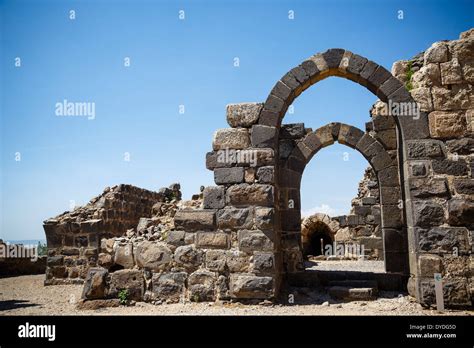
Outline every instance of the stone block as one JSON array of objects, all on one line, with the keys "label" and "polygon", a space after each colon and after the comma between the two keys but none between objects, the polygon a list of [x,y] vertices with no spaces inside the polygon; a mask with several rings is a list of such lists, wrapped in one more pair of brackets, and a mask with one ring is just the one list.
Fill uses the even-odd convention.
[{"label": "stone block", "polygon": [[401,199],[401,195],[400,188],[398,187],[385,187],[383,186],[380,188],[381,192],[380,200],[381,204],[386,205],[384,204],[393,205],[398,204]]},{"label": "stone block", "polygon": [[282,100],[287,100],[290,96],[292,92],[292,89],[284,83],[282,81],[278,81],[273,88],[270,94]]},{"label": "stone block", "polygon": [[215,301],[215,289],[216,277],[215,273],[205,270],[197,270],[188,277],[189,296],[190,300],[195,302],[210,301]]},{"label": "stone block", "polygon": [[437,255],[423,254],[418,257],[419,271],[419,277],[429,277],[433,279],[434,273],[442,273],[442,258]]},{"label": "stone block", "polygon": [[239,185],[234,185],[228,188],[226,194],[226,199],[227,203],[235,206],[246,205],[251,205],[272,206],[274,202],[274,190],[273,186],[269,185],[261,184],[255,184],[251,185],[247,184],[237,184]]},{"label": "stone block", "polygon": [[238,236],[239,250],[249,253],[253,253],[255,251],[273,251],[274,247],[272,231],[250,230],[238,230]]},{"label": "stone block", "polygon": [[414,140],[412,141],[407,141],[407,146],[408,158],[412,159],[435,158],[439,158],[444,157],[443,145],[441,141],[435,140]]},{"label": "stone block", "polygon": [[274,208],[256,207],[255,210],[255,225],[257,229],[264,230],[273,229],[274,219]]},{"label": "stone block", "polygon": [[429,63],[442,63],[447,61],[448,59],[448,48],[445,42],[436,42],[431,45],[431,47],[426,50],[424,54],[424,65],[428,64]]},{"label": "stone block", "polygon": [[177,211],[174,217],[174,223],[176,228],[184,230],[190,232],[190,231],[207,230],[211,230],[215,229],[216,223],[215,214],[215,210],[183,210],[185,209]]},{"label": "stone block", "polygon": [[470,199],[453,198],[448,201],[448,222],[450,225],[461,226],[470,226],[474,225],[474,201]]},{"label": "stone block", "polygon": [[462,160],[455,161],[451,160],[433,160],[432,165],[433,171],[437,174],[444,174],[458,176],[463,176],[468,174],[468,167],[466,163]]},{"label": "stone block", "polygon": [[327,125],[319,128],[314,132],[318,138],[319,142],[323,148],[334,143],[333,130],[333,126],[330,124]]},{"label": "stone block", "polygon": [[285,159],[289,157],[294,148],[294,141],[291,139],[281,139],[279,143],[279,155],[281,159]]},{"label": "stone block", "polygon": [[263,103],[240,103],[238,104],[231,104],[227,105],[227,120],[228,124],[232,127],[250,127],[258,122],[259,115],[263,107]]},{"label": "stone block", "polygon": [[387,168],[380,170],[377,174],[380,186],[391,187],[399,187],[399,180],[398,167],[396,166],[392,166]]},{"label": "stone block", "polygon": [[426,164],[422,162],[417,162],[419,163],[410,163],[410,165],[411,175],[414,177],[422,177],[426,176],[427,172],[427,164]]},{"label": "stone block", "polygon": [[119,292],[122,290],[128,290],[128,299],[138,301],[142,300],[144,293],[145,288],[144,283],[143,271],[137,270],[126,269],[124,270],[120,270],[110,273],[110,281],[109,285],[108,296],[112,298],[118,298]]},{"label": "stone block", "polygon": [[106,269],[102,268],[90,268],[88,272],[85,280],[81,298],[84,299],[97,299],[106,297],[106,280],[108,273]]},{"label": "stone block", "polygon": [[211,271],[219,272],[223,272],[225,271],[226,263],[226,251],[222,250],[208,250],[206,251],[205,262],[205,267]]},{"label": "stone block", "polygon": [[454,138],[464,136],[467,132],[467,125],[465,113],[461,111],[450,112],[442,111],[434,111],[428,114],[429,120],[429,127],[431,136],[435,138]]},{"label": "stone block", "polygon": [[234,167],[230,168],[216,168],[214,171],[214,180],[217,185],[227,184],[242,183],[244,180],[244,168],[242,167]]},{"label": "stone block", "polygon": [[445,220],[445,215],[443,207],[439,203],[428,201],[414,201],[414,210],[415,226],[434,226],[443,224]]},{"label": "stone block", "polygon": [[280,133],[280,139],[299,139],[305,136],[305,130],[304,123],[296,123],[294,124],[285,124],[281,126]]},{"label": "stone block", "polygon": [[215,132],[213,140],[213,150],[226,149],[244,149],[250,146],[250,139],[248,130],[244,128],[228,128],[224,129],[220,129]]},{"label": "stone block", "polygon": [[381,207],[382,221],[382,227],[385,228],[401,228],[402,226],[402,214],[401,209],[397,206],[399,205],[384,205]]},{"label": "stone block", "polygon": [[197,249],[192,245],[184,245],[186,246],[181,246],[176,249],[174,255],[174,259],[178,266],[184,267],[187,270],[192,270],[197,269],[202,262],[202,251]]},{"label": "stone block", "polygon": [[339,143],[347,145],[352,148],[355,148],[357,143],[362,137],[365,133],[360,130],[360,129],[350,126],[343,124],[341,124],[338,136],[338,141]]},{"label": "stone block", "polygon": [[344,49],[330,49],[325,52],[322,55],[329,69],[338,68],[345,51]]},{"label": "stone block", "polygon": [[439,197],[444,197],[449,196],[449,193],[446,180],[444,177],[439,179],[414,179],[410,180],[409,185],[412,196],[416,198],[428,198],[436,196]]},{"label": "stone block", "polygon": [[254,213],[252,208],[242,208],[228,207],[217,212],[217,224],[219,229],[242,229],[251,228],[253,224],[253,219]]},{"label": "stone block", "polygon": [[228,249],[230,246],[230,239],[228,233],[216,232],[198,232],[196,236],[196,247],[200,248],[219,249]]},{"label": "stone block", "polygon": [[259,183],[270,184],[274,182],[274,167],[272,166],[264,166],[257,169],[257,179]]},{"label": "stone block", "polygon": [[138,243],[134,247],[134,251],[135,261],[138,267],[143,268],[149,269],[155,271],[161,270],[166,266],[171,263],[172,259],[172,252],[166,243],[160,242],[143,241]]},{"label": "stone block", "polygon": [[247,272],[249,268],[250,264],[250,256],[243,252],[241,252],[237,250],[230,250],[226,252],[226,264],[229,271],[229,272],[234,273],[238,273]]},{"label": "stone block", "polygon": [[459,84],[464,82],[463,78],[463,74],[461,66],[457,58],[453,58],[452,60],[440,64],[441,80],[443,85]]},{"label": "stone block", "polygon": [[278,133],[277,128],[261,125],[254,125],[251,129],[251,143],[253,147],[262,148],[276,148],[278,137],[277,138]]},{"label": "stone block", "polygon": [[225,207],[225,187],[221,186],[209,186],[204,189],[203,194],[203,209],[219,209]]},{"label": "stone block", "polygon": [[274,254],[272,253],[258,253],[258,252],[253,255],[253,269],[256,274],[265,274],[272,273],[274,270],[275,265]]},{"label": "stone block", "polygon": [[357,75],[359,75],[367,61],[367,59],[356,54],[352,54],[349,60],[349,63],[347,68],[346,69],[347,72]]},{"label": "stone block", "polygon": [[245,298],[251,299],[254,298],[259,298],[264,299],[269,298],[273,296],[273,277],[262,277],[256,276],[252,274],[231,274],[230,279],[230,291],[231,297],[244,299]]},{"label": "stone block", "polygon": [[459,194],[474,195],[474,179],[470,178],[455,178],[453,181],[454,187],[457,193]]},{"label": "stone block", "polygon": [[133,244],[129,243],[124,245],[116,244],[114,246],[114,263],[121,266],[125,268],[133,268],[134,266],[133,249]]},{"label": "stone block", "polygon": [[167,272],[163,273],[153,274],[152,279],[152,291],[155,297],[159,299],[163,299],[169,302],[178,302],[182,296],[184,296],[185,287],[185,283],[187,278],[187,273],[183,272]]},{"label": "stone block", "polygon": [[[274,95],[270,94],[265,102],[264,107],[264,109],[269,111],[272,112],[278,113],[284,108],[285,102],[283,99],[281,99]],[[286,80],[283,76],[282,80],[287,86],[288,84]]]},{"label": "stone block", "polygon": [[419,250],[439,254],[452,254],[456,252],[461,255],[470,252],[469,235],[469,230],[465,227],[437,227],[439,226],[428,229],[416,228],[416,237]]}]

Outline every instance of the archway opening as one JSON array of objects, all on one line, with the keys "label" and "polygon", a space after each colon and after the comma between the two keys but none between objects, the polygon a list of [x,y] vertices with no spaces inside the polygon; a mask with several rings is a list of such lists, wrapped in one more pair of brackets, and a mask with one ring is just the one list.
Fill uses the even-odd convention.
[{"label": "archway opening", "polygon": [[333,246],[333,233],[331,229],[324,223],[318,220],[309,230],[305,240],[302,240],[303,256],[306,260],[309,256],[310,257],[324,256],[325,252],[326,251]]}]

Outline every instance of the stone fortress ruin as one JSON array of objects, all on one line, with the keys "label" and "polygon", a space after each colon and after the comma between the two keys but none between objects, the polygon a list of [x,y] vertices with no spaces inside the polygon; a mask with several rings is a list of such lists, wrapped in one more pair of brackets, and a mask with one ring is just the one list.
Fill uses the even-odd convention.
[{"label": "stone fortress ruin", "polygon": [[[344,49],[330,49],[307,59],[284,75],[274,86],[265,102],[227,105],[227,118],[230,128],[216,130],[211,151],[206,156],[206,167],[214,172],[215,186],[207,187],[191,201],[182,201],[179,184],[153,192],[126,185],[111,188],[85,206],[46,221],[44,225],[48,246],[46,284],[84,282],[83,299],[89,302],[116,298],[125,289],[130,299],[154,302],[237,300],[280,300],[285,303],[285,290],[289,285],[323,287],[331,284],[346,285],[360,281],[375,282],[379,289],[406,290],[424,306],[435,305],[434,273],[442,273],[444,298],[447,307],[472,306],[474,295],[474,257],[472,253],[474,224],[474,85],[474,30],[470,29],[457,40],[437,42],[411,60],[395,62],[391,73],[376,63]],[[349,215],[338,217],[315,215],[301,220],[300,186],[305,167],[319,150],[336,142],[359,151],[370,164]],[[348,124],[331,123],[314,130],[302,124],[282,124],[286,110],[305,89],[330,76],[341,77],[360,84],[380,99],[371,110],[371,119],[362,130]],[[340,274],[335,278],[305,269],[305,261],[309,255],[317,257],[321,238],[324,244],[336,241],[354,241],[364,246],[367,255],[376,259],[383,259],[386,273],[353,278],[348,274]],[[236,157],[237,151],[248,155]]]}]

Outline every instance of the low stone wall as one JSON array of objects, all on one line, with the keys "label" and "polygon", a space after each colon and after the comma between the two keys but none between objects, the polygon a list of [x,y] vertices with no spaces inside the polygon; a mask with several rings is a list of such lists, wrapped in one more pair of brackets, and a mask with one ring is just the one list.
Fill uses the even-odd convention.
[{"label": "low stone wall", "polygon": [[158,193],[129,185],[120,185],[105,189],[101,195],[92,199],[87,205],[77,208],[70,212],[66,212],[56,217],[45,221],[43,226],[46,234],[48,253],[45,284],[82,283],[90,266],[94,267],[100,264],[99,255],[100,239],[125,235],[128,229],[135,228],[142,217],[152,217],[152,208],[158,209],[154,204],[181,199],[180,186],[176,184],[168,188],[162,188]]}]

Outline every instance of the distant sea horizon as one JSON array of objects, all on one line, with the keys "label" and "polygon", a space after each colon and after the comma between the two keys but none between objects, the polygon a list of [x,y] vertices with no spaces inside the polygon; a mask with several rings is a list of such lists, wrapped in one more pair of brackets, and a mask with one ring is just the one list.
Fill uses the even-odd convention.
[{"label": "distant sea horizon", "polygon": [[3,240],[3,241],[11,244],[15,244],[32,245],[37,245],[39,241],[42,244],[46,244],[46,240],[44,239],[32,239],[30,240]]}]

